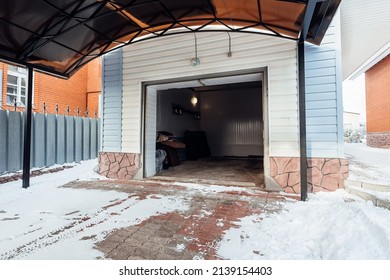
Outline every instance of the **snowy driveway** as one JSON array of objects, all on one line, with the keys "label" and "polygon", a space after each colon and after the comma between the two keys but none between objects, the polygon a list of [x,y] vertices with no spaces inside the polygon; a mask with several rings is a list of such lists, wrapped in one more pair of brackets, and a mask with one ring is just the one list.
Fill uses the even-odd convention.
[{"label": "snowy driveway", "polygon": [[120,259],[203,259],[221,258],[216,253],[218,243],[222,238],[224,231],[236,226],[235,223],[245,216],[280,210],[285,197],[278,194],[270,194],[249,188],[216,186],[205,186],[193,184],[136,181],[124,182],[109,180],[96,175],[92,171],[97,161],[87,161],[75,167],[53,174],[48,174],[32,178],[32,186],[27,190],[20,188],[20,181],[0,185],[0,259],[95,259],[99,258]]},{"label": "snowy driveway", "polygon": [[86,161],[74,168],[33,178],[31,188],[25,190],[20,187],[20,181],[0,185],[0,259],[232,259],[390,259],[390,211],[378,208],[341,190],[333,193],[321,193],[309,196],[309,202],[300,202],[283,194],[267,193],[250,188],[218,186],[206,186],[195,184],[142,181],[123,182],[103,179],[92,172],[97,161]]}]

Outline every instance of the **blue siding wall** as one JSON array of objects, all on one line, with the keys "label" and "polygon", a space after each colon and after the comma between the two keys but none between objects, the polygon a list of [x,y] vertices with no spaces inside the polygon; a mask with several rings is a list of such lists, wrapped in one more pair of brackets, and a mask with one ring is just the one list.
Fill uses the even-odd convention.
[{"label": "blue siding wall", "polygon": [[308,154],[309,157],[343,157],[343,136],[342,103],[341,80],[340,32],[339,15],[336,15],[334,20],[331,26],[327,32],[321,46],[317,46],[306,44],[305,48],[306,88],[306,102]]},{"label": "blue siding wall", "polygon": [[117,152],[121,151],[122,106],[122,48],[104,55],[103,60],[103,83],[102,89],[103,114],[102,123],[103,129],[102,151],[113,151]]}]

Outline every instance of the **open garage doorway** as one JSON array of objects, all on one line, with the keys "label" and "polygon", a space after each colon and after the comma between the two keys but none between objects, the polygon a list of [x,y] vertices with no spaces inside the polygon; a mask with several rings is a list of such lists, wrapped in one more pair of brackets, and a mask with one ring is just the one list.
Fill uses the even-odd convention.
[{"label": "open garage doorway", "polygon": [[196,78],[192,80],[172,82],[145,86],[144,99],[144,177],[162,180],[214,183],[264,187],[264,161],[266,149],[264,119],[265,114],[264,95],[264,72],[216,77]]}]

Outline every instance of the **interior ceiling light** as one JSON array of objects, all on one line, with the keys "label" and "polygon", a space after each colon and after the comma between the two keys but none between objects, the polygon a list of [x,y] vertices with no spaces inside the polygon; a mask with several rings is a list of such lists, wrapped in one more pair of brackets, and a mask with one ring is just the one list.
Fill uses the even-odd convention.
[{"label": "interior ceiling light", "polygon": [[200,65],[200,59],[198,58],[197,47],[197,38],[195,33],[194,32],[195,44],[195,57],[191,59],[191,64],[192,66],[196,66]]},{"label": "interior ceiling light", "polygon": [[198,100],[195,96],[191,98],[191,103],[195,106],[198,102]]}]

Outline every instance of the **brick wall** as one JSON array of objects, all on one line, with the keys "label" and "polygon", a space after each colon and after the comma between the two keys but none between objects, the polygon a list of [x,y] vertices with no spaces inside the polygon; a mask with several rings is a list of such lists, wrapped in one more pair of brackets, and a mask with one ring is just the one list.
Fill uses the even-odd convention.
[{"label": "brick wall", "polygon": [[[59,110],[59,114],[66,114],[66,109],[69,104],[71,110],[70,115],[77,115],[77,108],[78,106],[83,117],[88,107],[90,114],[88,115],[94,117],[94,110],[98,111],[98,101],[101,90],[101,59],[98,58],[85,66],[70,78],[66,80],[41,73],[35,71],[34,78],[34,112],[43,112],[43,103],[45,102],[48,113],[55,113],[55,107],[58,103]],[[0,62],[0,69],[3,70],[3,86],[2,90],[3,102],[3,109],[8,110],[13,110],[13,106],[6,106],[7,76],[7,64]],[[23,108],[19,108],[19,110],[23,110]]]},{"label": "brick wall", "polygon": [[390,132],[390,62],[390,55],[389,55],[366,72],[366,99],[367,121],[367,133],[376,132],[374,133],[382,132]]}]

